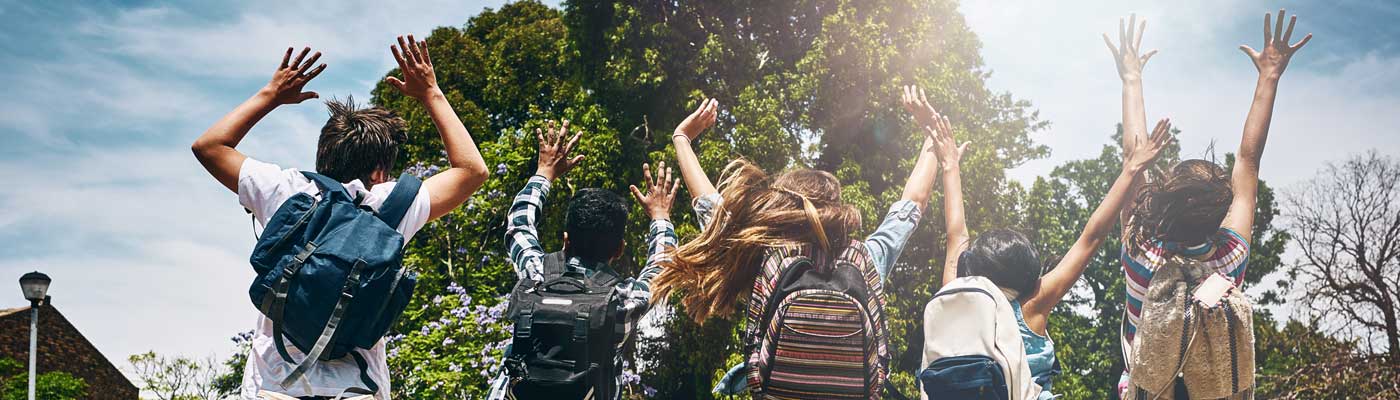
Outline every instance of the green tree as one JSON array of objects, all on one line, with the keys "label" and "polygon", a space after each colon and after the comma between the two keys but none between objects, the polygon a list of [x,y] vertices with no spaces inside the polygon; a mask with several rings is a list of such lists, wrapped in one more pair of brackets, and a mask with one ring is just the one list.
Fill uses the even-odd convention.
[{"label": "green tree", "polygon": [[[436,28],[428,39],[443,88],[497,173],[464,207],[424,229],[409,247],[406,261],[421,274],[419,288],[390,345],[397,396],[481,395],[493,371],[469,368],[474,364],[497,362],[506,330],[490,313],[516,278],[501,250],[502,221],[510,197],[533,172],[533,131],[548,119],[566,118],[585,133],[581,150],[589,159],[552,193],[549,205],[560,205],[576,188],[595,186],[618,191],[639,178],[639,163],[669,157],[667,133],[701,95],[720,98],[724,109],[719,128],[698,142],[703,165],[714,171],[735,157],[745,157],[774,172],[799,165],[836,172],[846,186],[845,199],[863,209],[866,221],[878,221],[911,168],[920,137],[896,106],[898,84],[916,83],[928,89],[932,101],[955,119],[961,137],[978,143],[965,161],[968,186],[979,190],[970,196],[969,218],[974,224],[1007,225],[1015,222],[1019,190],[1002,172],[1047,152],[1027,136],[1044,125],[1026,103],[987,89],[978,43],[951,1],[829,1],[662,3],[639,1],[567,1],[562,12],[529,0],[483,11],[459,28]],[[703,326],[672,318],[663,322],[665,340],[638,342],[638,364],[647,368],[643,379],[664,398],[708,397],[713,378],[738,357],[739,342],[733,321],[713,321]],[[935,289],[942,252],[936,223],[918,231],[892,276],[890,313],[899,372],[914,369],[918,356],[905,339],[919,335],[919,309]],[[419,174],[431,173],[444,163],[430,120],[418,105],[381,84],[374,92],[373,102],[405,116],[412,136],[400,166]],[[541,220],[545,248],[558,249],[562,207],[547,206]],[[687,208],[681,206],[674,218],[684,239],[696,232]],[[633,273],[642,259],[642,246],[631,246],[621,269]],[[630,238],[643,236],[646,221],[634,213]],[[910,375],[900,372],[898,379],[910,391]],[[455,283],[466,297],[446,293]]]},{"label": "green tree", "polygon": [[[82,379],[62,371],[53,371],[39,374],[35,382],[35,392],[36,398],[46,399],[67,400],[83,398],[87,395],[88,384]],[[10,358],[0,357],[0,398],[7,400],[22,400],[27,398],[28,380],[27,365]]]},{"label": "green tree", "polygon": [[[1016,187],[1002,171],[1045,154],[1046,149],[1031,142],[1027,134],[1044,126],[1028,104],[985,88],[986,70],[978,53],[980,45],[951,1],[795,1],[766,2],[720,1],[678,3],[638,1],[570,1],[563,4],[585,83],[608,108],[617,129],[646,123],[665,133],[700,96],[719,98],[723,110],[717,128],[698,141],[701,163],[714,172],[734,158],[744,157],[773,172],[792,167],[812,167],[835,172],[845,185],[843,198],[863,210],[867,234],[898,195],[913,163],[920,137],[897,105],[897,86],[914,83],[926,88],[935,105],[954,119],[960,138],[976,141],[964,167],[968,187],[977,189],[968,208],[972,223],[1007,225],[1015,221]],[[737,358],[738,337],[727,322],[711,322],[702,328],[688,321],[667,322],[663,343],[644,348],[637,357],[662,359],[644,374],[664,398],[707,398],[715,377]],[[920,309],[935,289],[942,252],[937,221],[916,232],[890,279],[890,322],[898,382],[909,392],[918,353],[907,339],[920,335]],[[656,157],[669,156],[667,135],[653,135],[648,146]],[[718,349],[731,353],[721,358]]]}]

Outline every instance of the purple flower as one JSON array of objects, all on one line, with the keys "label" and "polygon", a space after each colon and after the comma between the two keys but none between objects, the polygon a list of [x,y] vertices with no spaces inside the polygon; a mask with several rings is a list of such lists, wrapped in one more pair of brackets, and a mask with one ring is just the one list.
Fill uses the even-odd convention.
[{"label": "purple flower", "polygon": [[447,347],[445,346],[450,346],[456,343],[455,340],[449,337],[450,338],[445,338],[442,343],[442,346]]},{"label": "purple flower", "polygon": [[646,385],[642,385],[643,387],[644,392],[644,396],[649,398],[655,396],[657,392],[658,391],[654,388]]},{"label": "purple flower", "polygon": [[488,199],[497,199],[503,196],[504,196],[504,192],[501,191],[497,189],[494,189],[487,194]]},{"label": "purple flower", "polygon": [[465,294],[466,292],[465,288],[459,285],[455,282],[451,282],[448,286],[447,289],[449,292],[460,295]]},{"label": "purple flower", "polygon": [[498,163],[496,173],[499,174],[503,174],[507,173],[508,169],[506,164],[504,163]]},{"label": "purple flower", "polygon": [[455,249],[456,253],[460,254],[464,254],[468,252],[468,251],[469,250],[464,247],[459,247]]}]

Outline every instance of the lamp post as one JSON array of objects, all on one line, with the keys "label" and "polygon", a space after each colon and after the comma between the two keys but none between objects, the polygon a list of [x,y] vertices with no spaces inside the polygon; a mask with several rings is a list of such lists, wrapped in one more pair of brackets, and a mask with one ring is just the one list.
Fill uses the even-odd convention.
[{"label": "lamp post", "polygon": [[24,297],[31,302],[31,325],[29,355],[28,400],[35,400],[35,395],[37,348],[37,339],[39,308],[50,301],[50,297],[46,295],[51,279],[45,274],[35,271],[23,275],[19,281]]}]

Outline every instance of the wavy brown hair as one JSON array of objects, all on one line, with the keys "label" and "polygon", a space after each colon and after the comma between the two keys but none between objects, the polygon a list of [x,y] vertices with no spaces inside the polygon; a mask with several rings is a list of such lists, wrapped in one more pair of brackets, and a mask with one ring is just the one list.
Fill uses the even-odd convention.
[{"label": "wavy brown hair", "polygon": [[688,315],[699,323],[716,316],[725,317],[733,314],[738,298],[750,290],[762,267],[763,257],[768,249],[816,245],[825,249],[842,248],[848,244],[850,234],[859,229],[861,222],[859,211],[841,200],[841,184],[831,173],[810,169],[796,169],[771,177],[758,167],[743,159],[732,162],[724,168],[718,188],[722,200],[709,225],[698,237],[677,247],[669,264],[653,281],[653,302],[658,303],[674,293],[682,294],[680,301]]},{"label": "wavy brown hair", "polygon": [[1143,185],[1137,196],[1137,201],[1129,219],[1129,242],[1132,248],[1140,248],[1143,244],[1156,240],[1194,245],[1203,243],[1220,228],[1233,200],[1232,184],[1228,172],[1214,162],[1200,159],[1180,161],[1165,174],[1158,174]]}]

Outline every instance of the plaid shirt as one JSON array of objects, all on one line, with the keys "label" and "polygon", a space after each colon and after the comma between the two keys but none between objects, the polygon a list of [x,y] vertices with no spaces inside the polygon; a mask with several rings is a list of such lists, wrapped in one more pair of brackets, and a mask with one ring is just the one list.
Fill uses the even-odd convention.
[{"label": "plaid shirt", "polygon": [[[550,188],[550,182],[538,175],[531,178],[515,198],[508,215],[509,220],[506,235],[509,255],[519,279],[530,279],[543,282],[543,258],[546,254],[540,244],[536,224],[537,217]],[[650,281],[662,271],[664,262],[670,259],[671,254],[668,250],[676,246],[677,238],[672,223],[664,218],[651,221],[647,238],[648,256],[645,266],[636,278],[625,278],[616,284],[617,292],[622,298],[622,306],[626,313],[626,333],[619,345],[616,362],[620,367],[623,361],[621,351],[633,335],[637,322],[649,311],[651,294]],[[577,257],[570,257],[567,261],[567,268],[590,277],[600,270],[612,272],[610,266],[600,262],[588,263]],[[491,399],[505,398],[508,379],[503,371],[493,384]],[[622,393],[623,386],[619,375],[618,396]]]}]

